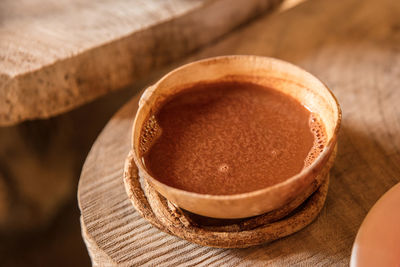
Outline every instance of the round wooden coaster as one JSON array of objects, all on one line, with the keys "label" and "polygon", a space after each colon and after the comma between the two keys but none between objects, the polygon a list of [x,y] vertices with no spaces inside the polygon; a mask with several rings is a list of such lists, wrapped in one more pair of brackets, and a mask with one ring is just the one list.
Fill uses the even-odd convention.
[{"label": "round wooden coaster", "polygon": [[329,181],[329,173],[324,173],[316,182],[311,189],[311,192],[306,192],[285,206],[275,211],[255,217],[237,220],[221,220],[209,218],[191,214],[176,207],[159,194],[145,181],[139,178],[138,171],[129,153],[126,163],[124,174],[125,187],[128,195],[134,207],[145,219],[158,228],[163,231],[194,243],[206,246],[224,248],[244,248],[276,240],[294,233],[300,230],[312,222],[316,217],[324,205],[328,189]]}]

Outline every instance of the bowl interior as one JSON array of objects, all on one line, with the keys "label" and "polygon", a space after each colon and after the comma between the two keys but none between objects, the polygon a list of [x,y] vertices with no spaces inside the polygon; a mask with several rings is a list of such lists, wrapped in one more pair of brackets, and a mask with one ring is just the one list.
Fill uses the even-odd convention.
[{"label": "bowl interior", "polygon": [[[323,83],[312,75],[296,66],[276,59],[260,57],[246,56],[233,56],[229,57],[219,57],[192,63],[179,68],[165,76],[157,83],[146,91],[143,95],[141,101],[141,114],[146,114],[146,116],[137,117],[136,126],[143,126],[146,120],[153,115],[165,99],[194,84],[201,82],[225,81],[234,80],[245,81],[258,84],[278,90],[293,97],[312,112],[318,114],[325,127],[328,142],[333,137],[338,124],[339,115],[340,111],[336,100],[332,94]],[[140,147],[139,138],[134,138],[134,147]],[[139,137],[141,128],[135,129],[134,136]],[[142,105],[145,101],[147,105]]]}]

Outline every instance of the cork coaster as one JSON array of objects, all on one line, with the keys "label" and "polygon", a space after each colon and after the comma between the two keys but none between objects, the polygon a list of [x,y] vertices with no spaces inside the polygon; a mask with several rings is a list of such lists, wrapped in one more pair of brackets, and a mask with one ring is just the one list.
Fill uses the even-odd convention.
[{"label": "cork coaster", "polygon": [[146,220],[159,229],[165,232],[176,236],[191,242],[205,246],[224,248],[244,248],[276,240],[297,232],[312,222],[316,217],[324,205],[328,189],[329,181],[329,172],[321,174],[310,189],[280,209],[261,215],[254,217],[242,219],[228,220],[217,219],[200,216],[180,209],[166,199],[155,191],[152,186],[145,181],[140,179],[137,168],[129,154],[125,164],[124,177],[125,187],[128,195],[134,207]]}]

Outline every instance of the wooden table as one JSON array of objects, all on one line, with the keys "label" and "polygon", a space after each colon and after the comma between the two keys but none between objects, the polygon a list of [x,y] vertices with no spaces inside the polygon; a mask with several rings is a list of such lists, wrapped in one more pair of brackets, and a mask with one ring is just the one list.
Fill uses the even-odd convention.
[{"label": "wooden table", "polygon": [[159,231],[150,225],[135,212],[125,193],[122,178],[124,160],[130,148],[131,123],[135,114],[137,97],[128,102],[110,121],[98,138],[88,156],[81,175],[78,194],[81,212],[81,222],[83,235],[94,265],[120,264],[135,265],[222,265],[231,266],[241,264],[248,266],[271,264],[277,265],[338,266],[348,266],[352,244],[359,226],[368,211],[380,196],[400,180],[400,2],[388,0],[374,1],[343,0],[339,3],[334,0],[310,0],[288,11],[264,17],[230,35],[185,61],[223,54],[253,54],[277,57],[300,65],[324,81],[337,96],[343,110],[343,122],[339,139],[338,156],[331,174],[330,189],[325,207],[314,223],[298,233],[270,244],[242,250],[217,249],[198,246]]}]

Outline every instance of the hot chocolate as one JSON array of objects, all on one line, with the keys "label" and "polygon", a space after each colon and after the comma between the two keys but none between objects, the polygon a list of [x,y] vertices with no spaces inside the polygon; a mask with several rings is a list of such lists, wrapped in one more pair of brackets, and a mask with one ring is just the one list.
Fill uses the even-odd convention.
[{"label": "hot chocolate", "polygon": [[156,113],[155,118],[160,132],[142,157],[148,172],[156,179],[170,186],[192,192],[217,195],[226,195],[249,192],[267,187],[284,181],[298,173],[316,158],[325,145],[325,130],[319,119],[295,99],[276,90],[252,83],[231,81],[227,82],[203,83],[192,86],[164,102]]}]

